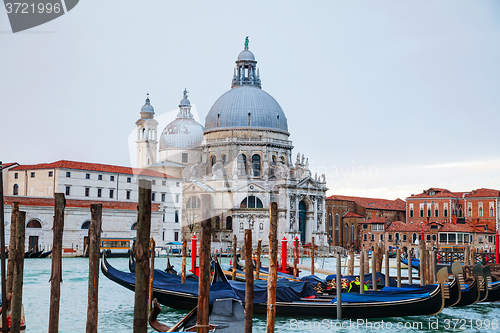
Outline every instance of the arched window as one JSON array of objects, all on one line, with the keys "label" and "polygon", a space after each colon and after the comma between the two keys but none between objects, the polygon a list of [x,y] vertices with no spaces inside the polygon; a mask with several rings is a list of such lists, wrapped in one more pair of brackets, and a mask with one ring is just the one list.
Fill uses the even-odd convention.
[{"label": "arched window", "polygon": [[243,200],[240,205],[240,208],[263,208],[263,206],[262,201],[258,198],[254,196],[248,196],[247,198],[243,199]]},{"label": "arched window", "polygon": [[131,226],[131,230],[137,230],[137,223],[135,223]]},{"label": "arched window", "polygon": [[272,157],[272,162],[271,160],[272,165],[276,165],[276,160],[277,162],[276,157],[274,154]]},{"label": "arched window", "polygon": [[338,246],[340,242],[339,233],[339,214],[336,214],[335,217],[335,242]]},{"label": "arched window", "polygon": [[345,229],[344,240],[347,244],[349,237],[349,231],[348,226],[346,223],[344,230]]},{"label": "arched window", "polygon": [[226,165],[226,161],[227,163],[226,159],[226,155],[222,155],[222,164],[225,165]]},{"label": "arched window", "polygon": [[261,173],[261,169],[260,156],[256,154],[252,156],[252,163],[253,175],[258,177]]},{"label": "arched window", "polygon": [[395,240],[398,241],[399,241],[399,233],[395,233]]},{"label": "arched window", "polygon": [[82,224],[81,229],[89,229],[91,221],[90,223],[90,221],[86,221]]},{"label": "arched window", "polygon": [[384,240],[384,234],[380,234],[380,241],[383,242]]},{"label": "arched window", "polygon": [[415,233],[413,233],[412,237],[412,241],[414,244],[417,239],[417,234]]},{"label": "arched window", "polygon": [[19,188],[18,184],[14,184],[13,187],[13,195],[18,195]]},{"label": "arched window", "polygon": [[180,222],[179,221],[179,211],[177,210],[175,210],[174,221],[176,223]]},{"label": "arched window", "polygon": [[36,220],[30,220],[27,225],[26,227],[29,228],[42,228],[42,226],[40,222]]},{"label": "arched window", "polygon": [[211,156],[211,164],[212,168],[213,166],[216,162],[216,156]]},{"label": "arched window", "polygon": [[233,217],[229,216],[227,217],[226,218],[226,229],[228,230],[232,230],[232,218]]},{"label": "arched window", "polygon": [[220,230],[220,218],[219,216],[215,216],[215,229],[216,231]]},{"label": "arched window", "polygon": [[190,198],[189,198],[187,202],[186,203],[186,208],[199,208],[200,206],[200,199],[198,197],[194,196]]},{"label": "arched window", "polygon": [[283,155],[281,158],[281,163],[283,164],[287,164],[285,162],[285,158]]},{"label": "arched window", "polygon": [[355,239],[354,241],[355,237],[355,229],[354,225],[351,225],[351,236],[350,234],[351,238],[351,243],[354,243]]},{"label": "arched window", "polygon": [[481,206],[479,209],[479,217],[483,217],[483,210]]},{"label": "arched window", "polygon": [[246,165],[246,156],[242,154],[241,153],[238,157],[237,163],[238,165],[238,174],[241,176],[243,176],[247,174]]},{"label": "arched window", "polygon": [[407,240],[407,235],[405,234],[403,234],[403,242],[406,242]]}]

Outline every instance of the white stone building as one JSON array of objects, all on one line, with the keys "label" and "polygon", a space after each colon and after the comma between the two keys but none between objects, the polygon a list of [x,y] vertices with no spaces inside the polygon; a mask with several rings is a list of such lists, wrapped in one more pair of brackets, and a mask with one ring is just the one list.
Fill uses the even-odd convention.
[{"label": "white stone building", "polygon": [[90,216],[90,203],[103,203],[103,239],[135,239],[135,224],[137,220],[138,179],[144,179],[152,181],[152,236],[160,246],[170,241],[177,241],[181,239],[180,214],[181,206],[182,180],[153,170],[141,169],[101,164],[61,160],[56,162],[32,165],[12,164],[4,168],[4,185],[6,220],[10,222],[11,203],[15,201],[20,202],[22,210],[27,212],[26,249],[39,248],[50,248],[52,241],[52,222],[54,211],[54,192],[65,193],[67,205],[63,242],[63,246],[69,253],[82,254]]}]

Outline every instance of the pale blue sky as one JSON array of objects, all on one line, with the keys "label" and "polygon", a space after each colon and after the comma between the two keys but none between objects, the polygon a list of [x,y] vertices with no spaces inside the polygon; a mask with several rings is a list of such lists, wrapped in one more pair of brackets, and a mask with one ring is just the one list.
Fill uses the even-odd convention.
[{"label": "pale blue sky", "polygon": [[0,159],[5,162],[16,161],[22,164],[48,162],[63,159],[124,165],[130,165],[127,137],[134,128],[147,91],[158,115],[175,109],[186,87],[202,121],[217,98],[229,89],[234,63],[247,35],[260,69],[263,88],[279,102],[287,116],[295,156],[299,151],[309,157],[313,172],[326,173],[330,193],[391,198],[408,196],[433,186],[463,191],[481,187],[500,188],[499,124],[500,120],[500,1],[495,1],[201,1],[99,1],[85,0],[59,19],[21,33],[11,34],[5,9],[0,9],[0,109],[2,114]]}]

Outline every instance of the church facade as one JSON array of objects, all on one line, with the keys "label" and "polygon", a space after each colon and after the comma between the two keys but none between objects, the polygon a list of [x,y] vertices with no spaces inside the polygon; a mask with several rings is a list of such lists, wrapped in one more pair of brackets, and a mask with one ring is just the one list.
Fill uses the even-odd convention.
[{"label": "church facade", "polygon": [[[203,196],[208,194],[210,198],[210,215],[213,219],[213,241],[223,248],[231,242],[234,235],[243,241],[244,229],[253,230],[253,240],[262,239],[263,244],[267,244],[269,231],[269,208],[271,202],[278,202],[278,238],[286,237],[289,243],[296,237],[304,244],[310,243],[313,237],[316,245],[327,245],[325,218],[326,181],[325,176],[313,176],[309,169],[308,161],[302,154],[292,155],[293,146],[289,138],[287,118],[277,101],[262,89],[260,75],[254,55],[247,46],[238,56],[230,90],[217,99],[205,118],[205,127],[194,121],[190,111],[190,104],[186,90],[180,104],[178,117],[164,129],[160,138],[160,162],[148,163],[147,167],[172,175],[180,174],[183,179],[182,206],[182,237],[189,239],[198,232],[201,219]],[[144,154],[148,151],[140,133],[148,133],[144,125],[155,119],[145,117],[144,121],[138,121],[137,161],[143,163],[149,158]],[[156,127],[152,126],[151,142],[156,145]]]}]

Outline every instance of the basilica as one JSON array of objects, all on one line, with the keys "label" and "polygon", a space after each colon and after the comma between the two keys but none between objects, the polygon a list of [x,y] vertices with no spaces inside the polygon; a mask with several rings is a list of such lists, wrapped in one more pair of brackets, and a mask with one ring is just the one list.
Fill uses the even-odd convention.
[{"label": "basilica", "polygon": [[316,245],[327,245],[325,220],[326,176],[311,175],[307,159],[301,154],[293,155],[286,115],[276,100],[261,88],[261,79],[254,54],[248,49],[248,39],[243,50],[238,56],[230,89],[217,99],[205,117],[205,127],[195,121],[191,112],[191,106],[186,89],[180,103],[177,118],[166,126],[157,141],[157,122],[154,118],[154,110],[148,98],[141,110],[141,117],[137,122],[137,166],[155,170],[183,179],[181,220],[183,237],[189,239],[198,232],[201,218],[202,195],[210,194],[211,215],[214,219],[213,232],[213,241],[222,247],[232,241],[234,235],[243,241],[244,229],[253,230],[253,240],[262,239],[263,244],[268,243],[269,225],[269,207],[271,202],[278,202],[278,238],[285,237],[289,242],[296,237],[305,245],[314,239]]}]

